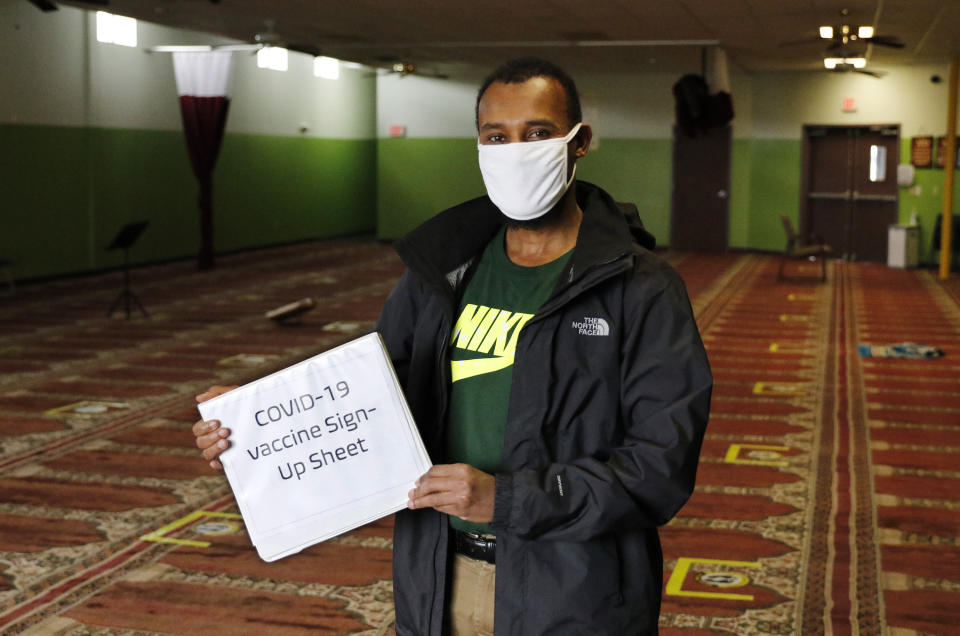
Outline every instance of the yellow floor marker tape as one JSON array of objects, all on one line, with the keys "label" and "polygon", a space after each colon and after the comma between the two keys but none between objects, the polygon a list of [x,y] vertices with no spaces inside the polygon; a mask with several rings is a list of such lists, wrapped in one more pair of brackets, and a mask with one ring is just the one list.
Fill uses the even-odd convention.
[{"label": "yellow floor marker tape", "polygon": [[802,347],[789,345],[782,345],[776,342],[770,344],[768,351],[772,353],[791,354],[803,354],[807,353],[806,349]]},{"label": "yellow floor marker tape", "polygon": [[210,542],[203,541],[172,539],[164,536],[199,519],[211,517],[216,518],[224,518],[237,519],[242,518],[241,514],[216,512],[203,510],[197,510],[190,514],[162,527],[155,531],[140,537],[140,540],[161,543],[167,543],[197,547],[210,547]]},{"label": "yellow floor marker tape", "polygon": [[801,388],[799,384],[795,383],[781,383],[755,382],[752,392],[758,395],[786,396],[797,397],[807,395],[807,391]]},{"label": "yellow floor marker tape", "polygon": [[[677,559],[677,564],[666,586],[666,594],[674,596],[751,601],[755,600],[753,595],[715,592],[691,591],[682,589],[690,567],[694,564],[722,565],[730,567],[741,567],[758,568],[762,565],[758,562],[749,562],[706,559],[698,559],[683,557]],[[737,585],[745,585],[748,580]]]},{"label": "yellow floor marker tape", "polygon": [[[781,459],[777,459],[782,457],[781,452],[790,450],[790,447],[782,446],[750,444],[731,444],[724,458],[725,463],[748,465],[773,466],[784,466],[788,465],[788,461]],[[740,458],[740,454],[742,450],[747,450],[755,459]]]}]

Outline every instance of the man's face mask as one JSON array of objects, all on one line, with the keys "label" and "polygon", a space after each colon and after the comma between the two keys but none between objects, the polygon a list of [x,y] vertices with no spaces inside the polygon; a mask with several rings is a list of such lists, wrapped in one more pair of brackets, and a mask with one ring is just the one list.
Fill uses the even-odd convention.
[{"label": "man's face mask", "polygon": [[522,221],[538,218],[552,209],[563,196],[574,180],[576,165],[568,180],[567,175],[568,158],[567,145],[576,135],[583,124],[577,123],[565,137],[539,141],[484,145],[478,142],[479,165],[488,195],[503,214],[513,220]]}]

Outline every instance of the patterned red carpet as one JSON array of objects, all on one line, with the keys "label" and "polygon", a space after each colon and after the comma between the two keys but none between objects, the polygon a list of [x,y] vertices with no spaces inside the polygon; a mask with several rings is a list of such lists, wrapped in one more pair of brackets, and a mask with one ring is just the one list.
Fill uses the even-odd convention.
[{"label": "patterned red carpet", "polygon": [[[378,634],[391,632],[391,524],[389,518],[270,565],[261,562],[250,545],[225,481],[199,461],[188,429],[197,416],[191,396],[210,384],[246,381],[326,349],[368,330],[401,267],[388,247],[369,242],[341,241],[297,245],[224,258],[215,272],[198,273],[187,263],[135,270],[132,285],[152,317],[104,317],[120,286],[120,274],[28,286],[0,300],[0,630],[12,634]],[[686,280],[718,383],[695,494],[676,520],[662,530],[666,561],[662,627],[663,634],[960,633],[960,293],[921,271],[893,271],[881,266],[833,264],[827,284],[776,281],[777,259],[763,256],[670,254],[668,258]],[[888,344],[910,340],[943,348],[946,357],[930,361],[859,358],[858,343]],[[263,311],[306,295],[321,301],[296,327],[281,327],[262,319]]]}]

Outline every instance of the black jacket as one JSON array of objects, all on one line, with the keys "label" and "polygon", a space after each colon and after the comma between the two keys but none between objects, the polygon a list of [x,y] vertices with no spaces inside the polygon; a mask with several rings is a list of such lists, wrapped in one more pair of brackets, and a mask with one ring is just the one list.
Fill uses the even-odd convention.
[{"label": "black jacket", "polygon": [[[662,556],[656,527],[669,521],[692,493],[713,381],[684,286],[676,272],[635,240],[650,237],[628,220],[604,190],[578,181],[576,198],[584,212],[576,247],[551,297],[521,331],[516,351],[503,456],[504,472],[497,474],[493,525],[498,532],[494,630],[498,636],[552,634],[628,635],[656,632],[662,581]],[[433,462],[443,463],[443,438],[450,381],[447,349],[459,294],[473,262],[502,223],[502,216],[485,196],[444,211],[398,242],[396,248],[408,268],[387,300],[378,324]],[[397,513],[394,543],[394,590],[398,635],[441,635],[449,560],[447,516],[428,508]]]}]

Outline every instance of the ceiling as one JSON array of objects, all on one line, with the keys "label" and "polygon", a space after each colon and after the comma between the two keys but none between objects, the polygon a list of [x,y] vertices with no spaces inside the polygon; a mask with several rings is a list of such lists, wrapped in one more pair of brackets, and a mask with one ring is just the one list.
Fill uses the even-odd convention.
[{"label": "ceiling", "polygon": [[[850,26],[871,25],[877,35],[899,37],[906,47],[899,50],[874,45],[864,48],[871,69],[908,64],[943,63],[960,50],[960,0],[483,0],[169,0],[96,0],[58,3],[89,9],[98,8],[152,22],[251,41],[259,35],[262,41],[386,68],[393,62],[411,63],[426,71],[443,72],[470,67],[489,68],[512,56],[530,54],[544,56],[573,70],[631,70],[640,66],[663,70],[699,67],[703,47],[717,44],[726,50],[731,66],[746,71],[821,69],[826,43],[816,40],[818,25],[840,25],[840,9],[848,9]],[[796,40],[811,40],[806,44],[781,45]]]}]

